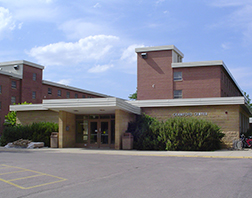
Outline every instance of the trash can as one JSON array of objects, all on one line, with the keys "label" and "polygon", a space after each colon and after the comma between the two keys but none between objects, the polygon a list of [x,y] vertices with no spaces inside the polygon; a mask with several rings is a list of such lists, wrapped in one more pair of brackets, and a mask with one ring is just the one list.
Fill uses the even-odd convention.
[{"label": "trash can", "polygon": [[130,133],[124,133],[122,139],[122,149],[125,150],[129,150],[133,149],[133,135]]},{"label": "trash can", "polygon": [[58,148],[58,132],[52,132],[50,138],[50,147],[53,148]]}]

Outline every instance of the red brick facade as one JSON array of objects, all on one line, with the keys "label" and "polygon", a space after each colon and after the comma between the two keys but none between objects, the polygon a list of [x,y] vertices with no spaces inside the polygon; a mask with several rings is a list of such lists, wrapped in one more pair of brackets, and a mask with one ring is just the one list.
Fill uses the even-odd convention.
[{"label": "red brick facade", "polygon": [[[42,79],[42,75],[43,71],[42,67],[36,67],[32,65],[34,64],[29,65],[24,63],[19,69],[20,72],[18,77],[14,75],[10,72],[9,73],[5,72],[0,73],[0,85],[1,89],[0,96],[0,135],[3,130],[3,124],[5,119],[5,115],[7,115],[9,111],[9,107],[12,103],[11,101],[15,99],[15,104],[26,102],[34,104],[42,103],[42,99],[60,99],[71,98],[85,98],[83,97],[90,98],[103,97],[102,95],[94,92],[91,92],[71,87],[67,88],[67,86],[62,85],[46,81],[46,84]],[[6,67],[10,67],[11,69],[15,66],[10,63],[6,63]],[[48,88],[51,88],[52,92],[50,95],[48,92]],[[59,97],[58,91],[62,93]],[[0,68],[1,66],[5,67],[5,65],[0,64]],[[13,84],[15,87],[11,85],[13,81]],[[14,68],[12,72],[15,72]]]},{"label": "red brick facade", "polygon": [[137,75],[138,73],[137,80],[137,100],[154,99],[162,99],[173,98],[173,75],[171,66],[172,60],[172,51],[165,50],[167,51],[160,51],[148,52],[148,56],[147,59],[143,59],[140,52],[137,55],[137,69],[138,67]]},{"label": "red brick facade", "polygon": [[211,66],[209,67],[193,67],[179,68],[175,68],[174,67],[173,72],[182,72],[182,80],[180,81],[174,81],[174,90],[182,90],[182,98],[196,98],[215,97],[219,97],[221,96],[220,71],[220,66]]},{"label": "red brick facade", "polygon": [[[175,98],[174,91],[178,91],[181,93],[180,97],[185,98],[197,98],[220,97],[242,96],[241,92],[225,67],[224,63],[216,60],[216,64],[211,65],[211,61],[201,62],[194,62],[186,64],[176,62],[175,66],[173,66],[173,59],[174,49],[165,49],[159,50],[151,48],[149,51],[147,47],[145,52],[144,49],[137,51],[137,66],[138,70],[137,89],[137,100],[166,99],[171,99]],[[183,78],[179,80],[173,80],[174,72],[181,72]],[[143,51],[146,57],[142,57]]]}]

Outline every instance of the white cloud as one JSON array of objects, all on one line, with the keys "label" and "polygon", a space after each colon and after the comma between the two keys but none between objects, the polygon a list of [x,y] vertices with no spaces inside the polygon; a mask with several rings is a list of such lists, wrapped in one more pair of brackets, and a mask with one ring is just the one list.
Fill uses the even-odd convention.
[{"label": "white cloud", "polygon": [[16,26],[15,24],[15,20],[13,19],[12,15],[9,11],[9,10],[2,7],[0,7],[0,38],[4,37],[4,35],[10,31],[14,30]]},{"label": "white cloud", "polygon": [[221,7],[239,6],[243,5],[252,4],[251,0],[212,0],[214,1],[209,1],[212,6]]},{"label": "white cloud", "polygon": [[96,3],[93,7],[96,8],[100,8],[101,7],[100,3]]},{"label": "white cloud", "polygon": [[57,8],[53,6],[53,0],[38,0],[34,1],[28,0],[0,0],[0,1],[4,6],[9,8],[12,12],[14,17],[19,20],[22,21],[26,20],[27,21],[33,21],[37,20],[46,21],[53,21],[55,17],[58,13],[58,9]]},{"label": "white cloud", "polygon": [[65,22],[59,26],[59,29],[63,31],[69,39],[77,39],[85,37],[92,35],[96,35],[103,34],[108,35],[112,34],[113,30],[108,28],[105,24],[99,24],[85,21],[82,19],[77,19],[73,20],[70,20]]},{"label": "white cloud", "polygon": [[58,83],[66,85],[69,85],[71,81],[71,79],[62,79],[57,82]]},{"label": "white cloud", "polygon": [[224,50],[227,50],[231,48],[230,45],[230,43],[222,43],[221,46]]},{"label": "white cloud", "polygon": [[156,4],[160,4],[164,2],[166,0],[157,0],[156,3]]},{"label": "white cloud", "polygon": [[137,57],[135,52],[135,48],[145,47],[143,46],[145,45],[141,45],[133,44],[134,45],[130,45],[127,49],[124,50],[120,59],[122,60],[126,60],[127,62],[132,63],[137,61]]},{"label": "white cloud", "polygon": [[216,28],[217,27],[227,27],[232,29],[232,31],[239,29],[239,32],[241,32],[244,43],[247,44],[252,43],[252,1],[250,0],[242,0],[238,1],[234,0],[219,0],[217,1],[213,1],[210,5],[222,8],[223,8],[232,6],[234,11],[218,22],[218,23],[211,26],[212,27]]},{"label": "white cloud", "polygon": [[112,64],[110,65],[96,65],[96,66],[89,69],[88,72],[91,73],[99,73],[104,72],[113,67],[115,66]]},{"label": "white cloud", "polygon": [[105,55],[109,53],[111,48],[112,48],[114,43],[120,39],[116,36],[104,35],[97,35],[95,36],[91,36],[81,39],[77,42],[73,43],[74,42],[62,42],[50,44],[45,46],[37,47],[32,48],[28,53],[31,56],[38,60],[39,63],[47,65],[69,65],[78,63],[91,61],[98,60],[102,59]]}]

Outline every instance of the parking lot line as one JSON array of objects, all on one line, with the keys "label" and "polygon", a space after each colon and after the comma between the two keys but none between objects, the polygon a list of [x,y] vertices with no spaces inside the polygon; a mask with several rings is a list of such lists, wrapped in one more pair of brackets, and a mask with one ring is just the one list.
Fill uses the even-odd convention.
[{"label": "parking lot line", "polygon": [[8,180],[10,182],[19,180],[31,178],[41,176],[43,176],[43,174],[37,174],[39,175],[35,175],[24,177],[14,179]]},{"label": "parking lot line", "polygon": [[[3,173],[0,174],[0,181],[2,181],[6,183],[14,186],[21,189],[29,189],[43,186],[51,184],[58,183],[64,181],[68,180],[67,179],[60,177],[44,173],[28,169],[22,168],[19,167],[6,165],[2,164],[0,166],[4,166],[0,168],[2,169],[7,168],[19,169],[19,171],[15,171]],[[22,180],[26,181],[27,179],[39,177],[41,176],[45,176],[58,179],[55,181],[49,182],[36,185],[27,187],[13,183],[13,181],[18,181]],[[20,177],[8,180],[1,178],[1,175],[5,175],[19,173],[22,172],[27,172],[38,173],[35,175],[23,177]]]},{"label": "parking lot line", "polygon": [[3,173],[0,174],[0,176],[3,175],[11,174],[23,172],[27,172],[25,170],[21,170],[19,171],[15,171]]}]

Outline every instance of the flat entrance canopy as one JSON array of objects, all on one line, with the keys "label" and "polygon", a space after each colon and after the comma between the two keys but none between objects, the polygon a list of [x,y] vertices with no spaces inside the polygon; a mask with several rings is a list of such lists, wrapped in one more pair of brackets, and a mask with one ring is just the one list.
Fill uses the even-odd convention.
[{"label": "flat entrance canopy", "polygon": [[[29,115],[39,111],[48,112],[58,112],[59,134],[59,147],[86,147],[97,148],[106,147],[120,149],[121,147],[121,136],[127,129],[128,122],[135,120],[135,115],[141,115],[141,108],[133,105],[124,100],[117,98],[84,98],[82,99],[61,99],[43,100],[42,104],[20,105],[11,105],[9,110],[20,112],[29,112]],[[38,117],[41,115],[35,114]],[[39,120],[37,117],[36,120]]]}]

